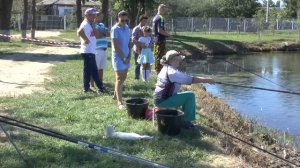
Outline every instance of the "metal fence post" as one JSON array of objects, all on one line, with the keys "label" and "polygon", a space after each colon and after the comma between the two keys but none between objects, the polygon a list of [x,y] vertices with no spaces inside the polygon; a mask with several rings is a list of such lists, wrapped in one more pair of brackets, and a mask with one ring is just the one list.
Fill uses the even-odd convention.
[{"label": "metal fence post", "polygon": [[211,34],[211,18],[209,18],[209,34]]},{"label": "metal fence post", "polygon": [[191,32],[193,32],[194,26],[194,20],[192,16],[191,23]]},{"label": "metal fence post", "polygon": [[230,18],[227,18],[227,33],[229,33],[230,29]]},{"label": "metal fence post", "polygon": [[114,27],[113,26],[113,17],[110,17],[110,28]]},{"label": "metal fence post", "polygon": [[279,30],[279,21],[280,20],[276,19],[276,30]]},{"label": "metal fence post", "polygon": [[243,20],[244,34],[246,31],[246,19]]},{"label": "metal fence post", "polygon": [[294,30],[294,21],[292,20],[291,24],[292,22],[292,30]]},{"label": "metal fence post", "polygon": [[18,29],[20,32],[21,30],[21,16],[23,15],[19,14],[17,15]]},{"label": "metal fence post", "polygon": [[171,22],[172,25],[171,26],[171,30],[174,34],[174,21],[172,17]]},{"label": "metal fence post", "polygon": [[64,18],[64,30],[67,30],[67,21],[66,23],[67,18],[65,14],[63,18]]}]

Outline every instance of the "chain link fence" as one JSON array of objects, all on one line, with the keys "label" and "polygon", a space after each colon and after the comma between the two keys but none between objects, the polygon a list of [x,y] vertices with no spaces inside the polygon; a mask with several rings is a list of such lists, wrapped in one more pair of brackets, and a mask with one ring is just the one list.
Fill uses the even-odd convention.
[{"label": "chain link fence", "polygon": [[[243,19],[233,18],[211,18],[183,17],[179,17],[177,18],[173,18],[166,21],[166,25],[167,29],[173,32],[202,32],[206,33],[219,32],[256,32],[257,28],[254,23],[254,19],[250,18]],[[281,20],[277,19],[275,24],[274,27],[275,30],[296,30],[297,28],[297,23],[295,19],[283,19]],[[269,23],[265,23],[264,26],[264,30],[265,30],[269,29],[270,25]]]},{"label": "chain link fence", "polygon": [[[211,18],[189,17],[178,17],[166,19],[165,25],[168,31],[177,32],[201,32],[205,33],[222,32],[256,32],[257,28],[254,23],[254,19],[250,18],[241,19],[235,18]],[[77,22],[76,19],[76,15],[71,14],[60,17],[52,15],[36,15],[36,24],[37,30],[62,29],[76,29]],[[297,30],[297,23],[295,19],[277,19],[273,29],[278,30]],[[16,15],[12,17],[12,28],[15,29],[21,30],[22,15]],[[114,19],[112,17],[109,19],[109,23],[108,27],[112,27],[114,23]],[[264,30],[270,29],[270,24],[265,22],[264,26]],[[30,29],[31,23],[31,15],[28,19],[28,24],[27,28]],[[148,25],[152,26],[152,18],[149,18]]]}]

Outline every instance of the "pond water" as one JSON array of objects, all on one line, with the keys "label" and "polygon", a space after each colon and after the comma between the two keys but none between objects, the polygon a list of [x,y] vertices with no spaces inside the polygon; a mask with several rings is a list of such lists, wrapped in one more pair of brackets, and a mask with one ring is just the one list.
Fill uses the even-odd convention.
[{"label": "pond water", "polygon": [[[211,75],[216,81],[220,82],[259,87],[281,90],[288,90],[296,92],[300,92],[300,53],[264,53],[260,54],[239,56],[231,56],[225,59],[248,70],[272,81],[273,82],[268,81],[224,61],[220,59],[213,59],[202,61],[196,61],[192,63],[186,68],[188,74],[207,75]],[[250,117],[266,126],[275,128],[284,131],[286,131],[293,135],[300,136],[300,95],[296,95],[273,92],[243,88],[221,85],[218,84],[214,85],[205,85],[208,92],[209,92],[225,101],[244,116]]]}]

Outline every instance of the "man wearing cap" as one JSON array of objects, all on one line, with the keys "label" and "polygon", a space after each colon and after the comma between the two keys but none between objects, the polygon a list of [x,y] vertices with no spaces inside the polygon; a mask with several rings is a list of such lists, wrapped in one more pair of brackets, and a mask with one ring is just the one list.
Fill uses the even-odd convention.
[{"label": "man wearing cap", "polygon": [[161,61],[163,67],[158,75],[157,80],[156,87],[153,95],[154,97],[154,103],[157,107],[162,108],[177,108],[182,107],[182,111],[184,112],[185,128],[190,129],[194,129],[195,126],[193,125],[192,121],[195,120],[195,115],[196,107],[195,96],[193,92],[189,91],[182,92],[178,92],[182,84],[186,84],[189,85],[193,83],[208,83],[212,84],[215,81],[211,78],[190,76],[186,74],[179,71],[178,68],[181,61],[186,57],[181,55],[176,50],[170,50],[163,57]]},{"label": "man wearing cap", "polygon": [[142,27],[145,26],[147,21],[148,17],[144,15],[142,15],[139,17],[139,21],[140,23],[135,27],[134,28],[132,32],[132,41],[134,45],[133,47],[135,63],[135,80],[139,80],[140,72],[140,65],[137,61],[139,55],[138,51],[140,47],[141,47],[139,41],[138,43],[139,38],[143,36],[143,34]]},{"label": "man wearing cap", "polygon": [[170,35],[165,29],[165,23],[164,16],[167,10],[167,9],[166,5],[162,4],[160,4],[158,8],[158,13],[153,19],[153,29],[156,41],[155,41],[153,50],[155,59],[155,69],[157,73],[157,75],[160,71],[162,67],[162,66],[160,63],[160,61],[162,57],[165,53],[166,43],[166,38],[170,36]]},{"label": "man wearing cap", "polygon": [[93,22],[97,13],[95,8],[87,8],[85,12],[85,18],[81,24],[77,32],[80,37],[81,44],[80,51],[82,57],[84,62],[83,69],[83,82],[84,92],[93,92],[91,91],[89,82],[91,77],[93,78],[95,82],[98,89],[97,93],[101,93],[105,91],[103,86],[102,79],[100,79],[98,74],[97,67],[95,59],[96,47],[96,42],[95,31],[93,26]]}]

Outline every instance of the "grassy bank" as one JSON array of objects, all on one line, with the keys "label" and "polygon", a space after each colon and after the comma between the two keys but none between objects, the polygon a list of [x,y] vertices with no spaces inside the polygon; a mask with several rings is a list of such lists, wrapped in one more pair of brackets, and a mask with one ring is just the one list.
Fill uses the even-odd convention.
[{"label": "grassy bank", "polygon": [[219,32],[221,33],[214,32],[211,34],[207,34],[196,32],[180,32],[175,35],[174,39],[170,39],[171,45],[179,49],[183,48],[187,48],[191,51],[194,58],[200,57],[204,57],[207,55],[218,55],[222,56],[232,54],[240,54],[252,52],[259,52],[282,51],[299,51],[300,44],[298,43],[299,39],[296,31],[278,31],[274,36],[271,32],[265,31],[261,39],[259,39],[256,33],[240,33],[242,34],[235,33],[231,33]]},{"label": "grassy bank", "polygon": [[[82,61],[79,55],[75,55],[63,63],[58,64],[52,68],[49,74],[53,80],[45,81],[45,87],[46,91],[18,97],[1,97],[0,113],[47,128],[53,129],[79,138],[79,139],[114,148],[124,152],[157,162],[173,167],[250,167],[248,164],[230,155],[235,155],[248,161],[253,165],[258,167],[267,166],[275,164],[282,165],[281,163],[251,148],[234,141],[226,136],[220,136],[206,127],[210,125],[220,128],[257,144],[267,147],[267,142],[261,141],[259,134],[252,130],[253,126],[234,111],[226,104],[197,87],[188,88],[195,92],[197,96],[198,113],[196,122],[200,125],[196,131],[183,130],[181,134],[175,137],[166,136],[159,134],[151,122],[143,120],[135,120],[127,116],[126,111],[119,111],[115,102],[110,94],[99,95],[82,93]],[[10,130],[15,141],[27,160],[29,165],[20,161],[14,149],[4,136],[0,135],[0,167],[118,167],[142,167],[141,165],[107,154],[98,154],[80,146],[27,131],[22,129],[5,126]],[[131,68],[128,75],[123,93],[125,98],[140,97],[147,98],[152,105],[152,96],[156,77],[154,74],[149,84],[133,80],[133,68]],[[117,131],[135,132],[141,134],[153,135],[155,139],[148,141],[139,141],[131,142],[114,139],[103,139],[104,132],[103,128],[107,125],[113,125]],[[108,49],[108,65],[104,79],[106,86],[112,90],[114,79],[114,73],[111,67],[110,49]],[[195,47],[197,43],[187,40],[185,44],[169,41],[168,47],[175,47],[181,45],[186,48]],[[76,38],[75,31],[70,31],[55,38]],[[278,154],[282,155],[282,150],[274,146]]]},{"label": "grassy bank", "polygon": [[[105,94],[100,96],[93,94],[82,94],[82,61],[79,55],[75,55],[67,61],[54,66],[51,70],[50,75],[53,80],[45,82],[46,92],[17,97],[0,97],[1,113],[23,121],[29,122],[46,128],[50,128],[64,133],[69,134],[84,140],[118,149],[118,150],[173,167],[209,167],[211,158],[211,153],[222,153],[218,147],[216,138],[201,131],[192,132],[185,129],[179,136],[174,137],[170,137],[159,134],[149,121],[141,120],[135,120],[128,117],[126,111],[119,111],[116,104],[111,95]],[[142,166],[107,154],[99,154],[76,145],[17,128],[6,126],[12,133],[13,138],[29,163],[29,167],[125,167],[140,167]],[[154,88],[155,78],[155,74],[150,83],[137,82],[133,78],[133,71],[132,68],[125,84],[124,93],[125,100],[132,97],[145,97],[152,103],[152,93]],[[117,131],[137,132],[136,133],[153,135],[154,139],[150,141],[139,141],[131,142],[114,139],[103,139],[104,132],[103,128],[107,125],[113,125]],[[0,163],[1,167],[23,167],[27,166],[23,162],[19,160],[14,148],[2,136],[0,147]],[[105,82],[108,87],[112,89],[114,78],[114,73],[111,67],[109,57],[108,62],[108,67],[105,73]],[[199,116],[197,122],[202,122]]]}]

